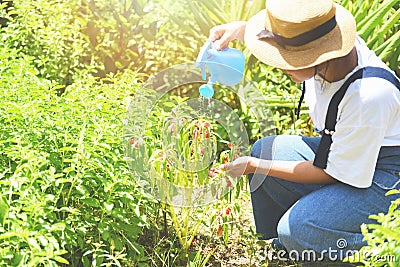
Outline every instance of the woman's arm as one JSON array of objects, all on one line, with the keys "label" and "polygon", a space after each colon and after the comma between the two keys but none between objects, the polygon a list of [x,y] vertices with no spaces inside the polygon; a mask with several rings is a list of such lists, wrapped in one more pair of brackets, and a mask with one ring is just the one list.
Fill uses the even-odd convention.
[{"label": "woman's arm", "polygon": [[324,170],[314,166],[312,161],[295,161],[265,160],[253,157],[246,156],[244,157],[240,157],[228,164],[222,165],[220,169],[226,170],[230,176],[234,176],[247,175],[245,174],[257,173],[275,177],[294,182],[313,184],[329,184],[337,182],[334,178],[327,174]]}]

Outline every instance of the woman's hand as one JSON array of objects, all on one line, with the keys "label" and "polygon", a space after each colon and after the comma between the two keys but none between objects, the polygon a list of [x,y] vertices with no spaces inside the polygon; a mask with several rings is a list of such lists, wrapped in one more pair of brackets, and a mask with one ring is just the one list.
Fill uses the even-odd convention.
[{"label": "woman's hand", "polygon": [[237,39],[243,41],[244,39],[244,34],[246,25],[246,21],[236,21],[234,22],[233,22],[216,26],[211,29],[210,32],[209,38],[213,44],[214,48],[218,50],[224,49],[224,48],[228,47],[230,41]]},{"label": "woman's hand", "polygon": [[254,162],[255,158],[253,157],[248,156],[245,156],[237,158],[235,160],[227,164],[220,165],[219,169],[227,171],[228,175],[235,177],[243,175],[246,175],[254,172],[255,168],[255,166]]}]

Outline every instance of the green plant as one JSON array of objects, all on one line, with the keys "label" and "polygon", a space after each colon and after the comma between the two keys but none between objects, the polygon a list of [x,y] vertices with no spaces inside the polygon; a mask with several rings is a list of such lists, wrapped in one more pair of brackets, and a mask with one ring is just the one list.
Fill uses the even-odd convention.
[{"label": "green plant", "polygon": [[3,225],[6,218],[7,218],[8,214],[9,207],[6,200],[3,197],[1,193],[0,194],[0,225]]},{"label": "green plant", "polygon": [[[371,215],[370,218],[376,220],[377,224],[362,225],[362,231],[364,238],[368,243],[368,245],[362,248],[359,253],[361,260],[365,266],[398,266],[400,259],[400,211],[398,208],[400,204],[400,198],[392,202],[387,214],[383,214]],[[398,194],[400,193],[398,190],[392,190],[387,193],[387,195]]]},{"label": "green plant", "polygon": [[146,11],[147,4],[143,1],[91,1],[83,0],[75,17],[82,22],[82,33],[86,36],[91,53],[102,66],[98,75],[102,77],[109,73],[115,73],[122,70],[132,68],[134,65],[137,69],[146,67],[145,57],[146,47],[150,41],[154,40],[156,32],[156,20],[146,26],[146,17],[149,21],[149,11]]},{"label": "green plant", "polygon": [[[39,72],[40,76],[52,81],[56,85],[71,85],[75,79],[82,78],[92,75],[104,78],[110,73],[115,73],[129,69],[149,74],[155,73],[175,64],[194,61],[196,48],[192,37],[184,35],[177,26],[170,23],[166,14],[161,11],[156,1],[150,1],[146,2],[141,0],[127,1],[110,1],[102,0],[98,1],[76,0],[67,2],[54,0],[49,1],[15,0],[10,8],[4,2],[0,9],[0,16],[8,23],[1,28],[2,40],[23,53],[34,57],[34,65]],[[66,87],[59,87],[60,92]]]},{"label": "green plant", "polygon": [[[183,250],[188,250],[210,206],[206,201],[201,209],[195,207],[205,199],[213,198],[217,199],[227,193],[230,186],[219,185],[219,177],[210,177],[209,172],[210,167],[216,163],[213,157],[218,154],[225,163],[232,158],[235,152],[231,143],[227,151],[218,151],[217,140],[219,136],[213,122],[204,118],[190,120],[190,108],[177,97],[175,101],[162,103],[167,106],[171,105],[177,107],[172,109],[172,116],[167,116],[168,112],[155,108],[150,115],[158,121],[157,126],[152,123],[151,131],[141,137],[137,137],[130,133],[128,154],[131,159],[133,169],[138,170],[142,163],[141,159],[145,153],[142,148],[146,147],[150,156],[148,160],[150,171],[146,174],[150,179],[152,184],[157,187],[157,191],[163,207],[171,217],[171,223],[175,230]],[[159,142],[155,143],[151,141],[155,136],[159,136]],[[140,124],[140,116],[135,116],[135,123]],[[228,180],[226,185],[234,183]]]},{"label": "green plant", "polygon": [[12,7],[7,8],[3,4],[1,12],[8,21],[7,26],[1,28],[2,42],[7,42],[7,44],[22,53],[32,56],[32,61],[40,76],[49,80],[55,84],[67,85],[72,84],[76,70],[90,70],[95,63],[91,61],[87,43],[81,32],[82,24],[73,17],[77,13],[79,6],[79,1],[75,0],[66,2],[53,0],[47,1],[24,1],[14,0]]},{"label": "green plant", "polygon": [[[214,152],[215,140],[209,121],[199,120],[193,123],[187,123],[179,117],[175,117],[171,120],[166,122],[166,131],[171,134],[163,141],[163,150],[156,150],[150,159],[150,163],[156,174],[161,180],[178,186],[189,188],[180,196],[174,194],[171,190],[169,185],[161,184],[161,200],[165,203],[163,207],[168,210],[169,214],[183,250],[187,250],[190,246],[202,221],[202,214],[196,219],[192,216],[193,210],[191,206],[193,202],[191,198],[196,196],[192,194],[195,187],[208,185],[210,178],[208,174],[209,168],[208,161]],[[189,207],[175,207],[175,202],[177,206],[181,204]],[[204,215],[209,207],[203,207]],[[181,197],[182,200],[176,199]]]},{"label": "green plant", "polygon": [[345,0],[339,1],[344,6],[354,15],[357,23],[358,34],[364,39],[369,47],[376,52],[379,57],[387,63],[394,70],[399,72],[400,50],[400,33],[399,29],[400,25],[400,6],[398,0],[390,0],[380,1],[376,0],[360,1],[354,1]]},{"label": "green plant", "polygon": [[133,92],[138,85],[131,86],[138,77],[133,73],[127,72],[116,77],[110,77],[105,81],[90,79],[76,81],[68,87],[62,97],[58,96],[51,81],[37,77],[38,73],[31,63],[31,58],[2,45],[0,56],[0,85],[2,89],[2,97],[0,101],[0,121],[2,125],[0,136],[0,191],[3,209],[4,204],[9,207],[8,213],[1,212],[5,222],[0,227],[0,266],[84,266],[139,265],[147,260],[142,246],[138,242],[142,229],[151,227],[149,217],[155,216],[154,201],[136,183],[124,159],[124,149],[122,141],[123,120],[125,116],[124,98]]},{"label": "green plant", "polygon": [[[207,38],[209,34],[209,30],[214,26],[219,24],[226,23],[237,20],[246,20],[262,9],[265,2],[260,0],[249,2],[240,0],[230,1],[197,1],[181,0],[172,2],[166,1],[164,5],[163,4],[165,10],[170,14],[170,17],[176,24],[181,25],[183,31],[195,36],[201,34],[203,38]],[[183,24],[182,21],[192,21],[195,23],[195,27],[190,27],[194,24]],[[172,5],[178,9],[168,9],[168,5]],[[186,8],[186,12],[182,11]]]},{"label": "green plant", "polygon": [[187,267],[205,267],[207,263],[211,257],[212,256],[212,252],[208,252],[204,254],[204,250],[203,252],[202,249],[199,249],[197,253],[195,255],[194,259],[189,261],[187,265]]},{"label": "green plant", "polygon": [[101,68],[97,68],[98,76],[103,77],[109,73],[115,73],[128,69],[142,72],[149,75],[156,73],[176,64],[189,62],[193,60],[195,56],[193,52],[195,48],[191,37],[182,34],[180,27],[172,26],[168,19],[168,17],[160,8],[157,0],[147,1],[140,0],[106,1],[107,0],[93,1],[83,0],[78,12],[73,16],[82,23],[82,32],[85,36],[90,48],[90,53]]}]

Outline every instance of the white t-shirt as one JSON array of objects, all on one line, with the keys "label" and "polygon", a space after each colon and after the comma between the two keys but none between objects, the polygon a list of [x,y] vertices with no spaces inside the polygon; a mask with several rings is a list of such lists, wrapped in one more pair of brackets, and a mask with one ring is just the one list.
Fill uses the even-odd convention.
[{"label": "white t-shirt", "polygon": [[[371,185],[379,151],[382,146],[400,146],[400,91],[389,82],[381,78],[366,78],[357,80],[351,84],[339,105],[337,122],[335,132],[332,136],[332,143],[325,172],[341,182],[360,188],[365,188]],[[310,115],[316,128],[323,131],[328,106],[333,95],[350,75],[362,67],[369,66],[381,67],[388,69],[386,65],[369,49],[361,38],[357,38],[355,43],[358,57],[358,66],[342,80],[333,83],[325,82],[318,76],[306,81],[306,87],[305,100],[310,109]]]}]

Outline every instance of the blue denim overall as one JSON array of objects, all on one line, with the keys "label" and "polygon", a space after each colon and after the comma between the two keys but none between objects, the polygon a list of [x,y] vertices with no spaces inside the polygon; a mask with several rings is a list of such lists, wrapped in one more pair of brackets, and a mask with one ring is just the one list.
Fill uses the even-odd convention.
[{"label": "blue denim overall", "polygon": [[[262,234],[264,239],[279,237],[280,241],[288,251],[294,250],[300,253],[305,250],[312,250],[320,253],[329,249],[336,250],[341,249],[345,251],[335,256],[341,259],[341,255],[346,256],[346,250],[350,251],[357,250],[366,245],[360,227],[364,223],[368,224],[377,222],[369,218],[370,214],[386,213],[392,201],[400,197],[398,194],[385,196],[389,189],[400,189],[400,147],[381,147],[371,187],[367,188],[357,188],[340,182],[328,185],[312,184],[300,184],[269,176],[263,178],[260,174],[249,175],[252,204],[257,232]],[[290,161],[313,160],[321,137],[306,137],[286,135],[263,138],[257,141],[252,148],[252,156],[259,158],[271,160],[286,160]],[[263,181],[259,186],[252,186],[252,180]],[[345,247],[337,245],[340,241],[345,242]]]}]

